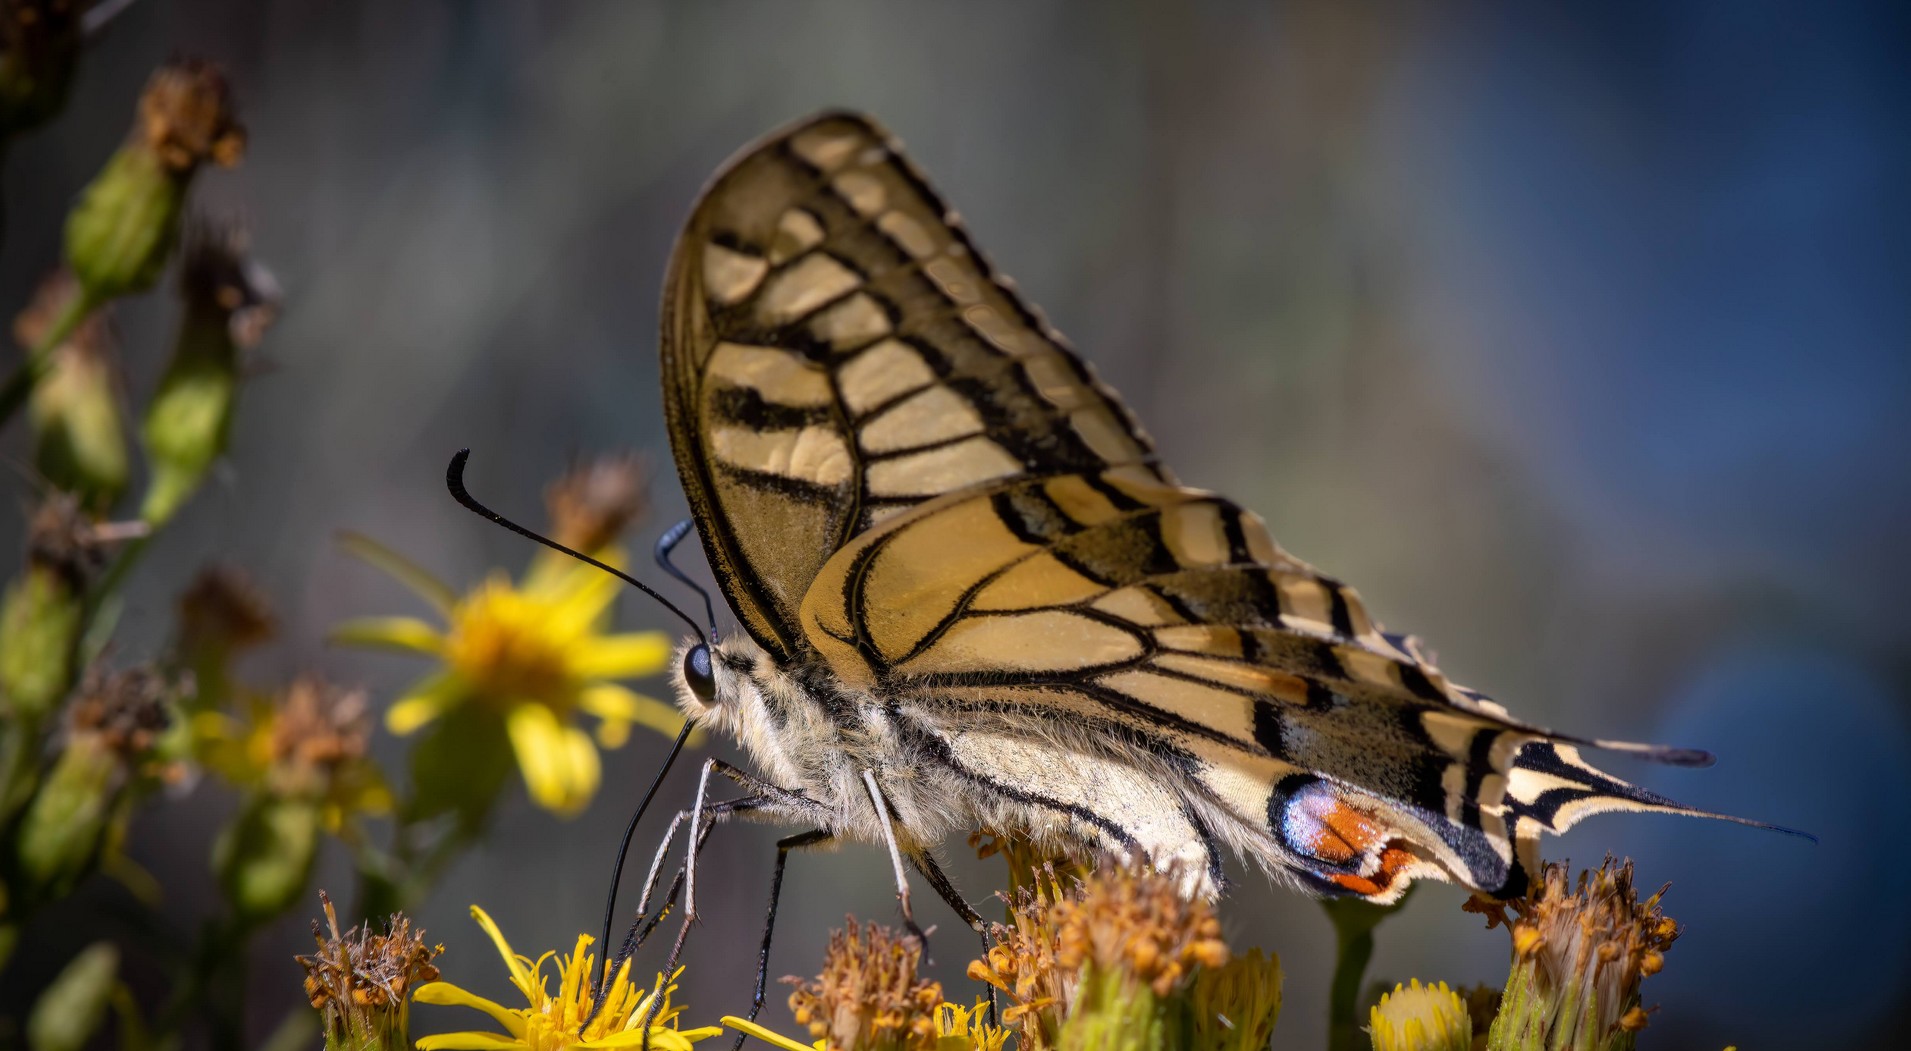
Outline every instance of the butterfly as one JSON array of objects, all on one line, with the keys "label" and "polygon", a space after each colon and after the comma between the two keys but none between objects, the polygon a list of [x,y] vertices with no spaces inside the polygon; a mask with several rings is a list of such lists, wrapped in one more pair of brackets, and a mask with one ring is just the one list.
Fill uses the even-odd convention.
[{"label": "butterfly", "polygon": [[[1188,895],[1220,894],[1229,853],[1302,892],[1394,902],[1415,879],[1447,880],[1488,896],[1521,895],[1538,869],[1538,839],[1606,810],[1708,815],[1606,774],[1581,757],[1585,746],[1676,764],[1707,765],[1706,752],[1566,736],[1520,721],[1488,697],[1448,680],[1413,639],[1382,630],[1353,589],[1282,550],[1259,517],[1222,496],[1181,485],[1123,402],[988,262],[895,140],[867,116],[833,111],[773,134],[729,163],[703,193],[675,246],[664,291],[661,360],[669,439],[702,546],[741,632],[683,646],[675,682],[688,719],[735,738],[759,772],[708,760],[689,821],[692,853],[713,820],[735,815],[815,826],[780,845],[777,875],[787,850],[845,839],[886,846],[908,916],[907,860],[963,911],[931,853],[948,836],[983,829],[1025,837],[1056,855],[1121,857],[1180,874]],[[707,802],[713,773],[743,785],[742,800]]]}]

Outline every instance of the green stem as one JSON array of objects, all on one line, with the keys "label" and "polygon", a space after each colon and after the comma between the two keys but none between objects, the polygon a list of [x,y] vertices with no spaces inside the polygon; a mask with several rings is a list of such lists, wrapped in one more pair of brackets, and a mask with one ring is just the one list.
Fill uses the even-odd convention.
[{"label": "green stem", "polygon": [[1392,905],[1378,906],[1357,898],[1322,900],[1321,904],[1334,926],[1337,938],[1337,951],[1329,1002],[1329,1051],[1368,1051],[1371,1045],[1360,1013],[1362,984],[1375,947],[1373,929],[1402,906],[1411,895],[1411,889]]},{"label": "green stem", "polygon": [[1329,1051],[1365,1051],[1370,1043],[1362,1030],[1358,1011],[1361,986],[1374,951],[1374,939],[1371,928],[1354,932],[1336,922],[1337,952],[1331,987],[1329,1009],[1330,1026]]},{"label": "green stem", "polygon": [[54,350],[65,341],[97,305],[85,291],[81,289],[72,296],[40,341],[0,386],[0,427],[4,427],[25,403],[33,388],[49,369]]},{"label": "green stem", "polygon": [[189,1021],[204,1022],[214,1051],[236,1051],[243,1046],[241,1024],[246,967],[245,952],[250,930],[246,924],[231,917],[206,921],[184,975],[154,1027],[158,1042],[176,1045],[181,1032]]}]

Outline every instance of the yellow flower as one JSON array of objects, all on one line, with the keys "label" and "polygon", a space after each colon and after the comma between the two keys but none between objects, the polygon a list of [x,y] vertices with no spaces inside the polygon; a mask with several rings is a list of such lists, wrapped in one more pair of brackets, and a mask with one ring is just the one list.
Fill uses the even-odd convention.
[{"label": "yellow flower", "polygon": [[[520,585],[497,573],[463,597],[402,556],[362,536],[348,535],[343,542],[350,552],[394,577],[432,605],[448,622],[443,630],[413,617],[368,617],[347,621],[332,631],[332,641],[394,649],[436,657],[442,668],[412,686],[386,713],[387,728],[406,736],[459,706],[478,706],[501,717],[533,801],[565,816],[581,811],[595,792],[600,775],[598,755],[590,737],[573,723],[579,711],[597,717],[597,746],[621,747],[635,723],[674,735],[682,724],[675,707],[637,693],[612,681],[652,674],[667,666],[673,643],[665,632],[604,633],[620,582],[599,570],[554,556],[538,558]],[[614,566],[621,561],[618,551],[606,550],[602,558]]]},{"label": "yellow flower", "polygon": [[1410,985],[1397,985],[1371,1009],[1369,1030],[1374,1051],[1468,1051],[1472,1044],[1471,1020],[1465,1001],[1444,983],[1422,985],[1415,979]]},{"label": "yellow flower", "polygon": [[195,752],[202,763],[235,786],[318,803],[325,831],[337,835],[354,816],[382,816],[393,810],[393,796],[369,754],[370,720],[364,691],[341,689],[309,674],[294,681],[276,698],[248,691],[236,700],[237,712],[209,711],[193,714],[191,723]]},{"label": "yellow flower", "polygon": [[526,997],[528,1008],[511,1009],[443,981],[420,986],[413,996],[416,1003],[469,1006],[492,1016],[507,1032],[466,1031],[429,1036],[416,1041],[417,1051],[567,1051],[572,1048],[639,1048],[646,1042],[655,1051],[688,1051],[693,1044],[723,1032],[719,1026],[680,1030],[675,1022],[682,1009],[670,1002],[676,986],[659,975],[655,989],[643,990],[630,983],[628,962],[619,971],[607,993],[604,1007],[586,1027],[584,1020],[591,1012],[594,957],[587,951],[594,939],[580,934],[573,953],[557,961],[558,992],[550,994],[543,968],[557,954],[548,951],[535,961],[515,953],[491,918],[475,905],[471,914],[493,941],[510,972],[512,983]]},{"label": "yellow flower", "polygon": [[[967,1008],[945,1001],[933,1012],[936,1051],[1002,1051],[1010,1034],[1008,1030],[988,1024],[986,1000],[979,1000],[974,1007]],[[802,1044],[749,1020],[733,1016],[724,1016],[721,1020],[725,1026],[763,1041],[785,1051],[830,1051],[827,1037],[816,1040],[813,1044]]]}]

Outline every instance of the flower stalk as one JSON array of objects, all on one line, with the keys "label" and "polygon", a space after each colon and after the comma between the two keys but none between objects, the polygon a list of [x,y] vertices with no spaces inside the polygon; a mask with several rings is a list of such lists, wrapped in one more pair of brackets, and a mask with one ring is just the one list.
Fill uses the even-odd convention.
[{"label": "flower stalk", "polygon": [[1375,948],[1374,929],[1400,908],[1412,893],[1411,889],[1391,905],[1375,905],[1359,898],[1323,899],[1320,904],[1333,924],[1336,936],[1336,956],[1329,1001],[1329,1051],[1364,1051],[1368,1044],[1367,1034],[1362,1030],[1359,1006],[1363,980]]}]

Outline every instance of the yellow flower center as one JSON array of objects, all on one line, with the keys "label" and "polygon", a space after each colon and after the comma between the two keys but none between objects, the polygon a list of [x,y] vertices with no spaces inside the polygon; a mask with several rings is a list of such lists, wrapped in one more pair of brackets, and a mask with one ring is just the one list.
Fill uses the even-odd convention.
[{"label": "yellow flower center", "polygon": [[529,597],[497,578],[471,593],[453,612],[444,652],[446,664],[481,697],[503,704],[531,699],[567,711],[578,687],[567,654],[575,647],[575,632],[560,628],[555,605]]}]

